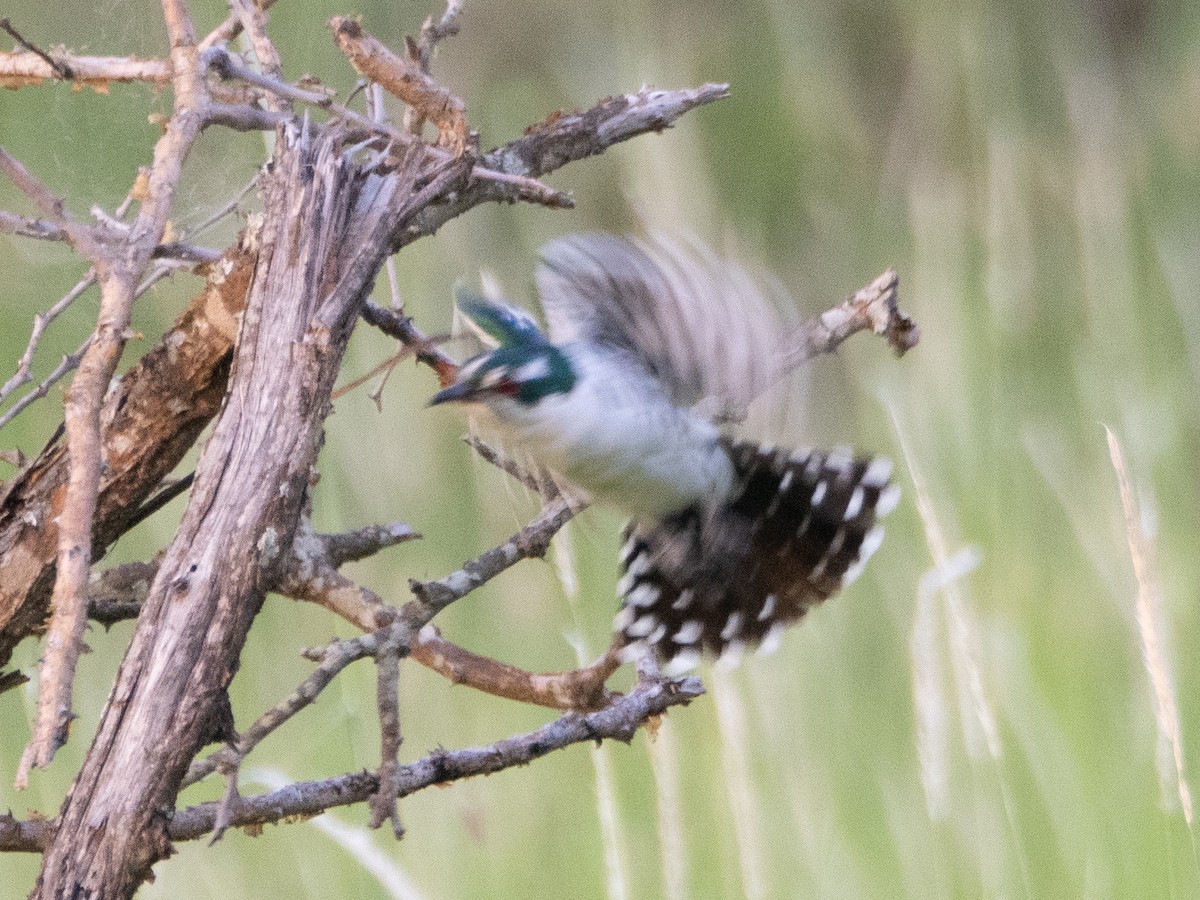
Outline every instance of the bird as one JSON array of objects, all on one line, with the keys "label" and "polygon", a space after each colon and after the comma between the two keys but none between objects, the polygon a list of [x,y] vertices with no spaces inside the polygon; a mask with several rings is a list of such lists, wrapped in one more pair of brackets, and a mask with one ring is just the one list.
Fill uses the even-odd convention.
[{"label": "bird", "polygon": [[706,656],[734,664],[751,647],[768,653],[779,645],[784,629],[858,576],[883,539],[882,519],[900,499],[887,458],[855,456],[848,448],[788,450],[736,437],[735,426],[755,399],[790,372],[788,335],[777,308],[742,267],[703,248],[604,233],[587,233],[558,238],[542,248],[535,281],[548,328],[546,332],[520,307],[458,287],[455,301],[465,320],[491,346],[460,365],[455,381],[431,397],[430,405],[458,403],[486,411],[502,438],[571,490],[630,515],[619,556],[618,609],[613,623],[625,661],[653,651],[667,674],[687,673]]}]

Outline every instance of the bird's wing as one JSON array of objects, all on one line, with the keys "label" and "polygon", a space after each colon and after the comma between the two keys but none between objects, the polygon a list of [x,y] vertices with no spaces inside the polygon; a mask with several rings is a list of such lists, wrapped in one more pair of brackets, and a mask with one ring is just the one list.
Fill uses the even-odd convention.
[{"label": "bird's wing", "polygon": [[689,406],[704,402],[700,409],[711,416],[738,415],[781,375],[785,332],[779,301],[772,301],[744,269],[704,249],[686,250],[661,240],[652,243],[606,234],[583,234],[557,240],[543,247],[536,280],[553,343],[593,342],[627,355],[657,378],[677,404]]}]

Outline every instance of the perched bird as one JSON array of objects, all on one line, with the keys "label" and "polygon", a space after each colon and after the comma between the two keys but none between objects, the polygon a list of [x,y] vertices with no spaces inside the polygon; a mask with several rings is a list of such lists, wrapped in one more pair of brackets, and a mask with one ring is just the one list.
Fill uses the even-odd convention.
[{"label": "perched bird", "polygon": [[705,654],[735,658],[751,645],[773,650],[784,627],[855,578],[883,539],[878,520],[897,504],[899,490],[890,483],[890,461],[854,458],[849,450],[790,452],[734,440],[718,424],[743,415],[750,402],[789,372],[788,333],[759,288],[741,269],[708,253],[602,234],[563,238],[544,247],[536,281],[549,328],[548,336],[520,309],[459,290],[457,306],[478,331],[496,346],[461,365],[456,381],[429,401],[483,404],[507,439],[561,481],[631,515],[621,555],[620,608],[613,625],[625,640],[628,659],[652,647],[669,672],[686,671]]}]

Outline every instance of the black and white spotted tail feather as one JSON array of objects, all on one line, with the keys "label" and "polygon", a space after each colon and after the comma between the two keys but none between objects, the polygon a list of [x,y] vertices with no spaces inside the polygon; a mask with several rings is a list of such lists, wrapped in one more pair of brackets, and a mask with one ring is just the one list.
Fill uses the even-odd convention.
[{"label": "black and white spotted tail feather", "polygon": [[613,626],[627,641],[626,655],[633,659],[650,646],[672,672],[687,671],[705,654],[735,661],[745,649],[758,645],[764,653],[777,647],[783,628],[802,617],[807,610],[854,580],[882,541],[883,531],[877,521],[895,507],[900,491],[889,482],[891,463],[884,459],[854,459],[849,450],[785,452],[741,442],[726,445],[738,475],[733,495],[715,508],[693,508],[652,524],[630,523],[621,555],[623,575],[617,589],[624,602]]}]

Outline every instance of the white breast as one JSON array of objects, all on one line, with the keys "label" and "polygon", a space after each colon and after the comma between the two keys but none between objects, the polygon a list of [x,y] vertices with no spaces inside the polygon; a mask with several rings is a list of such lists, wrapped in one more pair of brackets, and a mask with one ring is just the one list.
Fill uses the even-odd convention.
[{"label": "white breast", "polygon": [[691,412],[672,405],[654,378],[623,360],[570,345],[565,348],[580,377],[571,393],[550,395],[531,408],[502,397],[488,403],[507,436],[548,469],[586,490],[595,498],[636,515],[659,516],[676,512],[708,497],[723,495],[731,489],[734,470],[727,454],[719,445],[715,426]]}]

